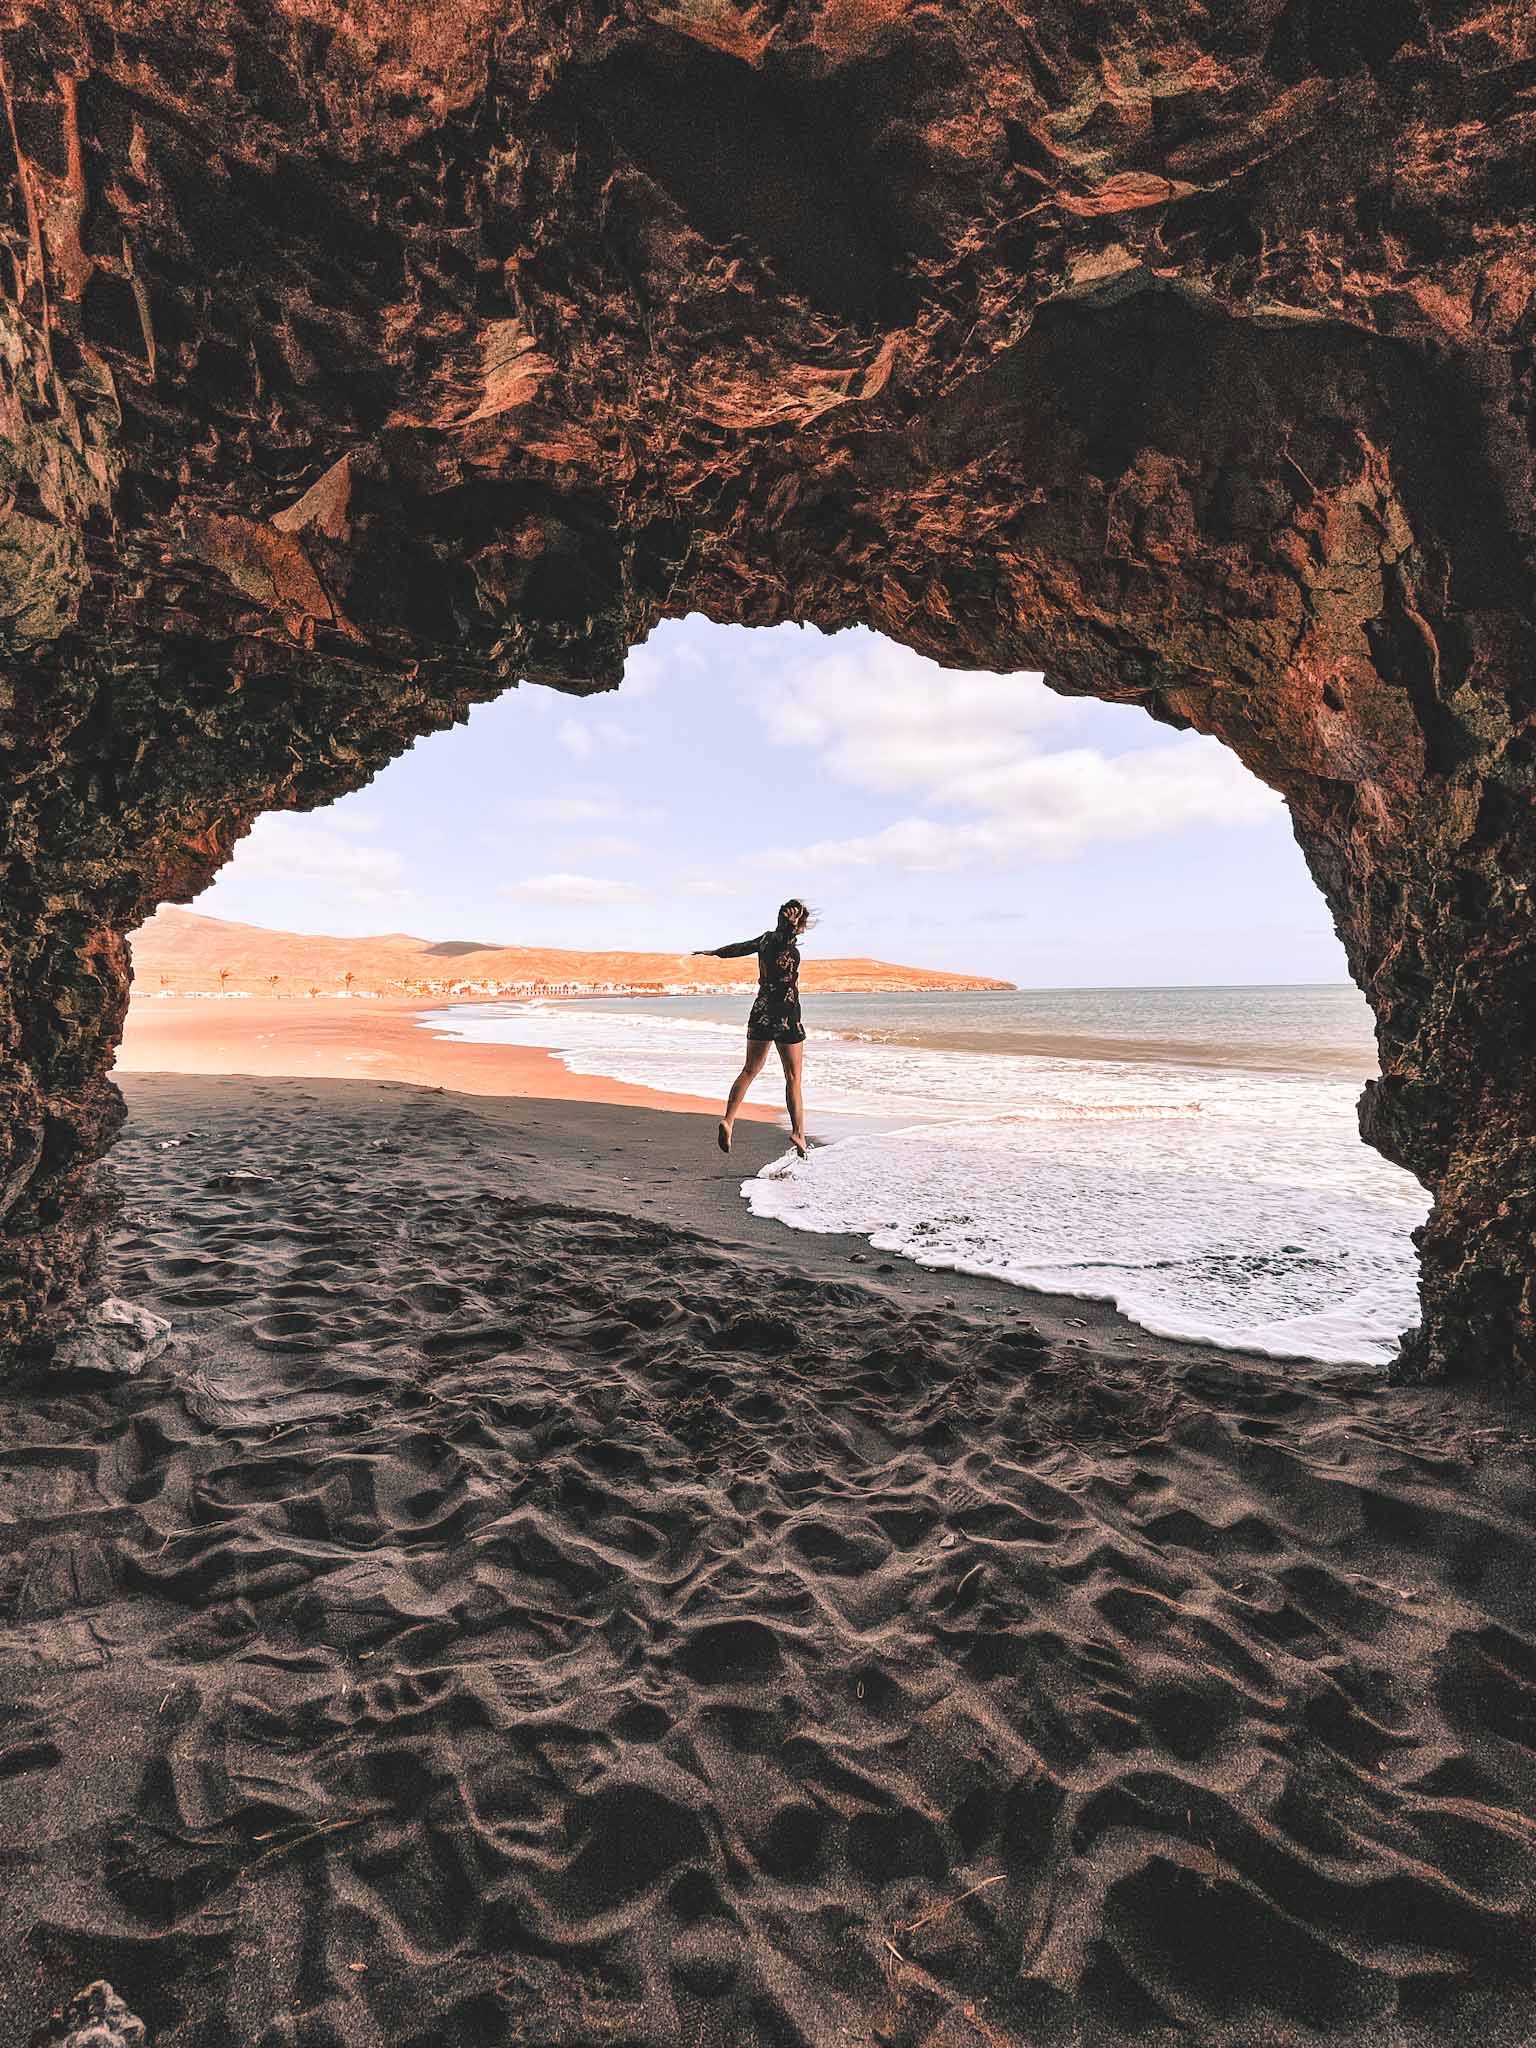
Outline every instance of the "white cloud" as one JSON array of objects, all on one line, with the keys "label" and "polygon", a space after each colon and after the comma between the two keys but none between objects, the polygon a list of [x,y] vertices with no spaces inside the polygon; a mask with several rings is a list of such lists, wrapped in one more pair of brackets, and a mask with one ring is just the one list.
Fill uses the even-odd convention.
[{"label": "white cloud", "polygon": [[753,868],[883,867],[909,872],[950,870],[975,863],[999,866],[1070,859],[1094,844],[1161,836],[1200,826],[1264,825],[1282,814],[1282,802],[1215,739],[1192,735],[1164,739],[1147,723],[1148,744],[1113,755],[1089,744],[1043,750],[1043,737],[1067,738],[1072,725],[1101,731],[1110,712],[1057,696],[1035,675],[956,674],[874,636],[858,634],[753,698],[772,740],[815,751],[823,767],[845,782],[877,793],[913,795],[924,809],[875,833],[751,855]]},{"label": "white cloud", "polygon": [[513,822],[555,826],[614,825],[622,822],[647,825],[661,822],[664,814],[658,807],[629,805],[611,791],[598,786],[589,785],[559,794],[511,799],[504,807],[505,817]]},{"label": "white cloud", "polygon": [[648,643],[631,648],[627,658],[621,687],[626,701],[651,696],[673,674],[695,676],[707,669],[708,661],[702,649],[693,643],[687,626],[669,621],[662,626]]},{"label": "white cloud", "polygon": [[266,814],[259,818],[247,838],[241,843],[219,881],[241,881],[257,878],[320,884],[365,905],[396,905],[410,898],[404,885],[405,861],[399,852],[375,845],[358,843],[357,834],[372,830],[372,825],[334,820],[321,824],[286,814]]},{"label": "white cloud", "polygon": [[649,857],[651,850],[642,841],[616,834],[600,834],[588,837],[576,838],[562,842],[561,852],[569,857],[584,859],[620,859]]},{"label": "white cloud", "polygon": [[351,836],[371,836],[379,830],[383,821],[380,817],[366,812],[347,808],[345,799],[325,812],[325,829],[333,829]]},{"label": "white cloud", "polygon": [[809,661],[789,669],[754,697],[771,737],[778,743],[812,748],[839,779],[879,791],[962,789],[967,777],[1034,746],[1038,734],[1070,723],[1079,707],[1047,689],[1037,674],[1023,673],[1006,676],[951,672],[893,643],[862,634]]},{"label": "white cloud", "polygon": [[555,872],[528,878],[519,883],[502,885],[497,893],[508,898],[571,906],[634,903],[644,900],[649,892],[624,882],[574,873]]},{"label": "white cloud", "polygon": [[978,816],[960,819],[906,818],[872,834],[764,853],[754,860],[766,868],[886,867],[909,872],[952,870],[975,862],[1002,865],[1069,860],[1093,844],[1158,836],[1198,826],[1244,826],[1269,823],[1283,811],[1280,798],[1248,773],[1230,752],[1213,739],[1192,737],[1174,744],[1109,757],[1091,748],[1035,755],[999,765],[977,781]]},{"label": "white cloud", "polygon": [[622,808],[603,798],[573,795],[516,799],[507,806],[508,813],[513,817],[530,822],[560,825],[572,825],[609,822]]},{"label": "white cloud", "polygon": [[1037,831],[1052,848],[1059,840],[1117,840],[1155,836],[1199,826],[1235,827],[1268,824],[1285,815],[1280,795],[1257,779],[1227,747],[1213,737],[1190,734],[1115,756],[1086,747],[998,765],[971,778],[972,800],[1019,832]]},{"label": "white cloud", "polygon": [[562,722],[556,734],[557,743],[578,759],[589,759],[596,750],[630,751],[638,744],[636,738],[628,729],[611,719],[583,719],[569,715]]}]

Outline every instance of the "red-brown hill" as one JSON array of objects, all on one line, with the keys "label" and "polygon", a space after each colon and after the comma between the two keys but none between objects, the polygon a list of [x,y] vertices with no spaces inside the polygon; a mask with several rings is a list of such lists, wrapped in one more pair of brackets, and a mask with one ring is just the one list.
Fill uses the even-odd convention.
[{"label": "red-brown hill", "polygon": [[[133,936],[136,993],[231,990],[278,996],[329,993],[344,986],[385,995],[446,993],[458,984],[599,986],[606,983],[658,988],[686,983],[705,988],[738,989],[755,980],[755,962],[672,954],[489,945],[460,941],[436,942],[401,933],[351,939],[284,932],[220,920],[179,908],[163,907]],[[809,992],[884,993],[1011,989],[1011,982],[858,958],[831,959],[807,957],[802,965],[801,986]]]}]

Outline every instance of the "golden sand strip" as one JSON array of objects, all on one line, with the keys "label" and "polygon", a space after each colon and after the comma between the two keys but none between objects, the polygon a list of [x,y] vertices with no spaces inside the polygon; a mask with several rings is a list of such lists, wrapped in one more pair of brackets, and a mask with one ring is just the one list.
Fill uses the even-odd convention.
[{"label": "golden sand strip", "polygon": [[[463,1042],[423,1029],[418,1019],[442,1004],[399,999],[141,999],[131,1004],[116,1066],[119,1073],[225,1074],[399,1081],[480,1095],[590,1101],[691,1113],[718,1111],[719,1101],[637,1087],[604,1077],[573,1074],[546,1048]],[[743,1116],[772,1120],[778,1112],[763,1104],[744,1107]],[[721,1069],[721,1099],[733,1075],[729,1059]]]}]

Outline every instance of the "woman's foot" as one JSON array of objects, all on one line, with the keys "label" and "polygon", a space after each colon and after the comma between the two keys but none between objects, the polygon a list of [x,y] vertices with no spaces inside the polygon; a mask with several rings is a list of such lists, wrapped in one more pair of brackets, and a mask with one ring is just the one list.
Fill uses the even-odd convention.
[{"label": "woman's foot", "polygon": [[717,1142],[721,1152],[728,1155],[731,1151],[732,1141],[732,1128],[729,1122],[721,1120],[717,1127]]},{"label": "woman's foot", "polygon": [[808,1154],[807,1142],[804,1135],[791,1132],[791,1141],[801,1159],[807,1158]]}]

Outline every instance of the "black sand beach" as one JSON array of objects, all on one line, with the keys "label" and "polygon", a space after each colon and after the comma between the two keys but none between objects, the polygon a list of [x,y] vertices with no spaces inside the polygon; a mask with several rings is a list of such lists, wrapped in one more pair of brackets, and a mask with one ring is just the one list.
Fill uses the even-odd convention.
[{"label": "black sand beach", "polygon": [[1146,1337],[1106,1308],[888,1263],[853,1240],[796,1235],[746,1214],[739,1182],[785,1143],[772,1126],[742,1126],[727,1164],[705,1119],[588,1102],[495,1101],[391,1084],[131,1077],[112,1288],[174,1318],[177,1341],[137,1384],[69,1383],[1,1395],[0,2040],[19,2041],[81,1983],[108,1976],[163,2048],[420,2048],[887,2044],[889,2048],[1131,2043],[1526,2043],[1536,2036],[1536,1420],[1464,1389],[1388,1390],[1372,1373],[1266,1362]]}]

